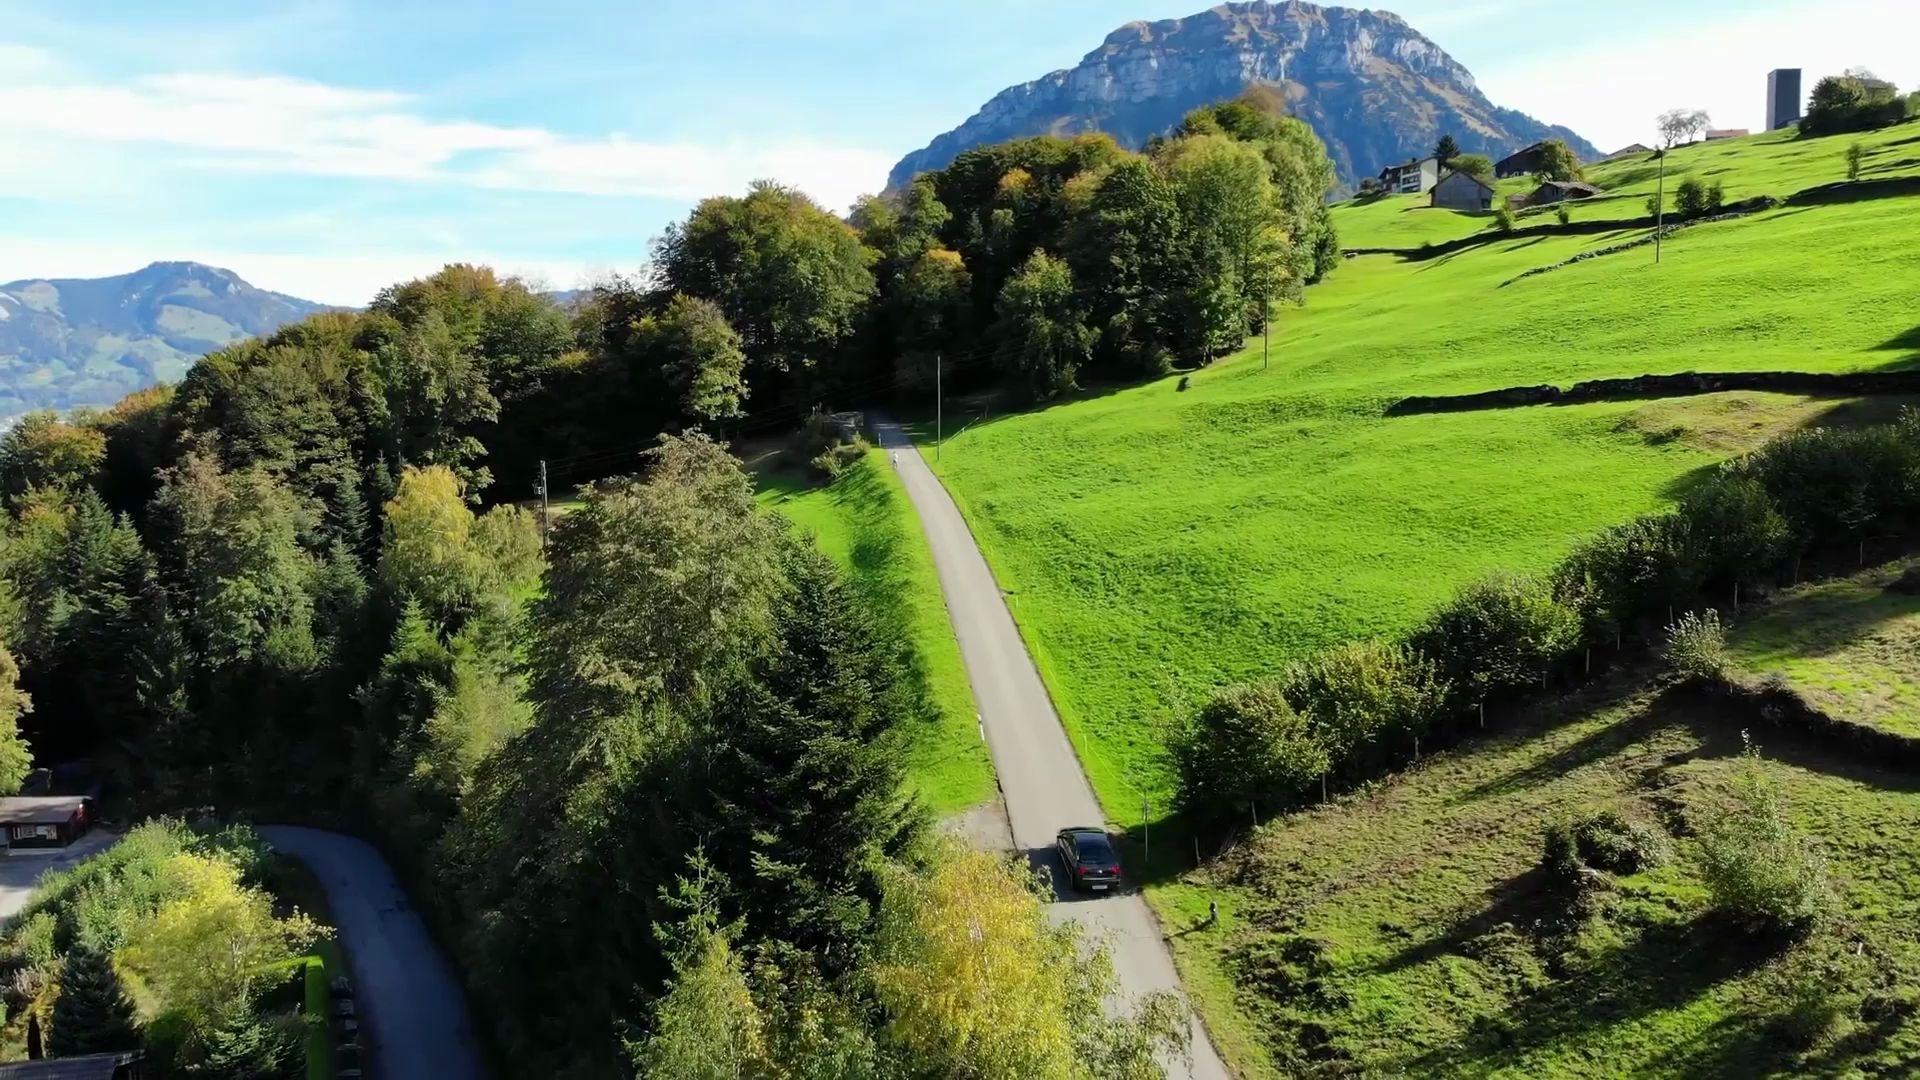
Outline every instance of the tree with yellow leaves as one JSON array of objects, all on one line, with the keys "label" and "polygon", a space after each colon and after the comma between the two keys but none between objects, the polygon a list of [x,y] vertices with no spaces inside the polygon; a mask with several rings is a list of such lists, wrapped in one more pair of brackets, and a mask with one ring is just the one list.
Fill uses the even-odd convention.
[{"label": "tree with yellow leaves", "polygon": [[1132,1080],[1164,1076],[1155,1054],[1186,1054],[1190,1028],[1185,1005],[1169,993],[1147,995],[1111,1016],[1104,1005],[1118,987],[1106,943],[1089,945],[1078,923],[1049,921],[1044,905],[1047,894],[1024,862],[970,849],[950,837],[942,840],[924,871],[895,866],[888,874],[871,974],[873,991],[887,1013],[886,1036],[932,1074],[991,1080],[1082,1075]]}]

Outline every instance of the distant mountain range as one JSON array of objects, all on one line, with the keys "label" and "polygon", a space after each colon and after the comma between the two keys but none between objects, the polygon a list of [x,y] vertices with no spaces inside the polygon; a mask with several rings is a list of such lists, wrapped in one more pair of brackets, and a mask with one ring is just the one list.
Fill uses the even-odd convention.
[{"label": "distant mountain range", "polygon": [[30,279],[0,284],[0,421],[36,409],[111,404],[126,394],[162,381],[178,380],[201,355],[327,309],[324,305],[254,287],[233,272],[193,262],[157,262],[133,273],[97,279]]},{"label": "distant mountain range", "polygon": [[1101,131],[1134,148],[1170,129],[1196,106],[1232,97],[1259,83],[1278,89],[1293,114],[1308,121],[1327,145],[1341,182],[1350,186],[1384,167],[1430,151],[1442,134],[1452,133],[1463,152],[1501,157],[1544,138],[1562,137],[1583,160],[1597,159],[1600,152],[1574,132],[1495,105],[1479,90],[1470,72],[1398,16],[1388,12],[1259,1],[1223,4],[1187,18],[1125,24],[1072,69],[1058,71],[996,94],[971,119],[904,158],[890,173],[888,188],[902,188],[915,173],[942,168],[967,148],[1025,136]]}]

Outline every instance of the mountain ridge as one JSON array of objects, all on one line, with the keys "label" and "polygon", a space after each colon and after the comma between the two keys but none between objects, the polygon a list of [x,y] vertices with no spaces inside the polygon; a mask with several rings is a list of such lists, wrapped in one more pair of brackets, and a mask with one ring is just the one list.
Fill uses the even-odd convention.
[{"label": "mountain ridge", "polygon": [[1597,159],[1599,151],[1575,132],[1488,101],[1467,69],[1394,12],[1320,6],[1295,0],[1282,3],[1250,0],[1226,3],[1183,18],[1129,22],[1113,30],[1077,64],[1002,90],[964,122],[904,157],[889,174],[887,187],[898,191],[918,173],[940,168],[971,147],[1027,136],[1101,131],[1135,148],[1175,126],[1190,109],[1264,85],[1278,88],[1294,114],[1310,123],[1326,144],[1341,182],[1349,186],[1384,166],[1427,151],[1442,133],[1453,133],[1463,152],[1499,157],[1544,138],[1563,137],[1582,159]]},{"label": "mountain ridge", "polygon": [[253,286],[233,271],[192,261],[157,261],[130,273],[97,278],[25,278],[0,284],[0,420],[36,409],[110,405],[125,394],[180,377],[199,356],[262,334],[331,307]]}]

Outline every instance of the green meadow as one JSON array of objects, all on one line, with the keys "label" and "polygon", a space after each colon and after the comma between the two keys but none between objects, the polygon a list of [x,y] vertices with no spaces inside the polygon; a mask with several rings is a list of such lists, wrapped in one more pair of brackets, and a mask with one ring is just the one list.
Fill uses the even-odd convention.
[{"label": "green meadow", "polygon": [[1736,667],[1754,676],[1778,675],[1809,701],[1832,716],[1920,738],[1920,598],[1885,588],[1899,575],[1899,566],[1872,569],[1855,577],[1805,586],[1783,595],[1734,627],[1729,640]]},{"label": "green meadow", "polygon": [[1855,410],[1853,403],[1748,395],[1386,418],[1384,405],[1402,396],[1685,370],[1873,370],[1919,359],[1920,199],[1909,197],[1780,210],[1679,233],[1656,266],[1649,248],[1584,261],[1502,287],[1512,276],[1609,241],[1588,235],[1504,239],[1437,259],[1354,257],[1276,321],[1269,364],[1255,346],[1192,376],[1185,391],[1171,378],[979,422],[947,442],[938,466],[1001,580],[1101,798],[1115,821],[1134,824],[1142,794],[1164,796],[1170,783],[1160,751],[1162,722],[1227,682],[1272,672],[1294,655],[1348,638],[1403,632],[1468,579],[1494,570],[1543,571],[1580,538],[1670,501],[1694,475],[1771,434]]},{"label": "green meadow", "polygon": [[820,549],[844,568],[870,610],[882,620],[882,630],[906,644],[911,676],[927,715],[913,721],[911,778],[924,801],[938,813],[954,813],[985,801],[995,794],[991,764],[977,727],[977,716],[959,649],[950,624],[926,540],[905,491],[880,450],[874,450],[829,485],[814,485],[794,473],[776,472],[760,476],[760,500],[813,536]]},{"label": "green meadow", "polygon": [[[1905,123],[1873,132],[1802,139],[1790,130],[1678,147],[1666,159],[1666,188],[1670,211],[1673,187],[1688,174],[1723,183],[1728,202],[1766,194],[1784,198],[1806,188],[1846,180],[1848,146],[1857,141],[1865,151],[1862,179],[1920,175],[1920,126]],[[1471,213],[1432,209],[1428,196],[1388,196],[1362,204],[1344,204],[1336,217],[1343,247],[1416,249],[1423,244],[1449,241],[1492,228],[1493,212]],[[1604,190],[1602,195],[1567,206],[1574,222],[1639,218],[1646,213],[1645,202],[1660,185],[1660,164],[1647,153],[1600,161],[1585,167],[1586,178]],[[1496,200],[1533,190],[1534,183],[1525,177],[1497,181]],[[1552,209],[1536,209],[1520,215],[1519,226],[1552,222]]]},{"label": "green meadow", "polygon": [[[1433,758],[1369,789],[1264,825],[1220,861],[1156,892],[1182,970],[1228,1059],[1247,1077],[1312,1075],[1567,1078],[1590,1077],[1907,1076],[1920,1066],[1920,1028],[1907,1005],[1920,966],[1920,779],[1781,732],[1763,736],[1759,751],[1784,794],[1787,816],[1826,856],[1838,902],[1833,924],[1800,943],[1758,941],[1712,917],[1687,825],[1716,804],[1742,750],[1741,722],[1662,697],[1630,675],[1540,708],[1499,734]],[[1546,824],[1604,810],[1679,831],[1670,862],[1609,881],[1572,939],[1557,943],[1541,934],[1559,904],[1537,873]],[[1224,912],[1217,925],[1202,924],[1209,899]]]}]

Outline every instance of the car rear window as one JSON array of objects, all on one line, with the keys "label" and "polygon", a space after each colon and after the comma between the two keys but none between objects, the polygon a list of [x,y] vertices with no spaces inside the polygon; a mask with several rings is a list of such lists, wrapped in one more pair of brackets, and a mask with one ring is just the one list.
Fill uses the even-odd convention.
[{"label": "car rear window", "polygon": [[1090,863],[1115,862],[1114,854],[1106,838],[1096,834],[1076,834],[1075,841],[1082,860]]}]

